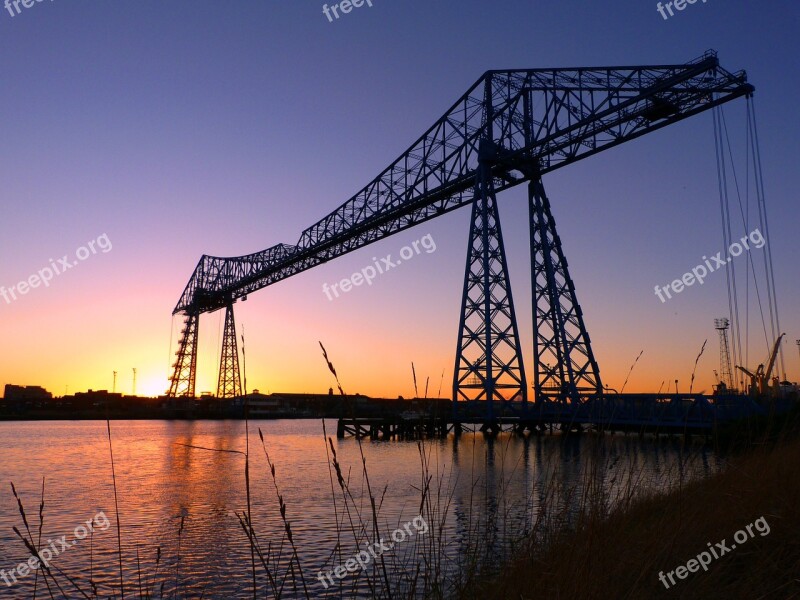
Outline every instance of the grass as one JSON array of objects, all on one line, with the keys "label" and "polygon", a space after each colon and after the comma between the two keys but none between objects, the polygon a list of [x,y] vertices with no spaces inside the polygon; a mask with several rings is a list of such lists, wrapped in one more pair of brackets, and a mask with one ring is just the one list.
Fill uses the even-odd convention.
[{"label": "grass", "polygon": [[[800,509],[800,444],[794,425],[777,438],[761,438],[751,444],[749,452],[732,457],[723,472],[679,486],[666,494],[654,494],[633,498],[605,515],[596,496],[582,509],[574,527],[551,530],[546,544],[533,539],[520,555],[505,565],[501,573],[492,574],[459,596],[463,598],[506,599],[550,597],[562,599],[717,598],[778,599],[800,598]],[[771,529],[767,535],[756,535],[709,565],[707,571],[692,573],[667,589],[659,579],[659,572],[669,573],[723,539],[730,547],[735,533],[763,516]]]}]

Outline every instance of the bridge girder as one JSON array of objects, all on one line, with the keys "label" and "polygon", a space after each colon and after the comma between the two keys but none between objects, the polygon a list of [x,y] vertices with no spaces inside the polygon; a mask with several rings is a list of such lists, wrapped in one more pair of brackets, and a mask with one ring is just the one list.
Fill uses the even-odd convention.
[{"label": "bridge girder", "polygon": [[495,193],[538,178],[547,173],[752,92],[744,72],[730,73],[721,67],[713,51],[685,65],[512,70],[487,71],[449,110],[392,164],[344,204],[301,233],[296,245],[280,244],[247,256],[225,258],[203,255],[172,313],[190,314],[212,312],[265,287],[421,223],[471,203],[479,166],[487,151],[493,154],[491,172]]}]

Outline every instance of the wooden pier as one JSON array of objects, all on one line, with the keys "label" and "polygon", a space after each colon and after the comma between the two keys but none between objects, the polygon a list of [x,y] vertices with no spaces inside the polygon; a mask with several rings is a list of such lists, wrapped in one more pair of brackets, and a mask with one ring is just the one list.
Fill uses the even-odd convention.
[{"label": "wooden pier", "polygon": [[529,403],[495,402],[489,411],[486,401],[461,403],[445,417],[441,414],[407,414],[341,417],[338,422],[337,437],[344,438],[349,436],[374,440],[440,438],[453,434],[457,436],[466,431],[480,432],[493,436],[505,432],[538,435],[555,431],[579,433],[588,430],[604,432],[627,432],[696,435],[707,435],[721,425],[768,414],[785,412],[797,403],[793,400],[773,401],[766,405],[744,395],[710,396],[699,394],[615,394],[575,404],[563,402]]}]

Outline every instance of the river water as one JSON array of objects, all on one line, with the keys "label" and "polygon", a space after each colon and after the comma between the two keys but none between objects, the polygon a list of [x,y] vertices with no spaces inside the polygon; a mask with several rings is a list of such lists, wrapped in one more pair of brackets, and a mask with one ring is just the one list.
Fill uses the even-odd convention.
[{"label": "river water", "polygon": [[[703,446],[682,447],[679,440],[594,435],[521,438],[504,434],[494,440],[471,434],[424,442],[331,440],[348,494],[342,492],[320,420],[250,421],[250,481],[252,521],[263,561],[256,555],[258,597],[344,597],[385,595],[385,588],[422,593],[426,583],[455,581],[461,565],[471,556],[506,557],[543,514],[542,507],[559,505],[566,520],[589,480],[599,480],[611,506],[619,495],[662,489],[718,470],[724,460]],[[23,503],[33,539],[56,551],[50,567],[62,591],[49,581],[53,597],[83,598],[67,577],[92,598],[91,578],[100,598],[119,597],[120,576],[116,516],[120,516],[123,581],[127,597],[143,597],[149,589],[173,598],[176,584],[181,598],[252,598],[252,549],[238,516],[247,511],[245,476],[246,423],[238,421],[112,421],[111,434],[116,473],[117,514],[106,422],[0,422],[0,598],[32,598],[50,598],[39,573],[20,574],[17,566],[31,556],[11,528],[15,525],[27,535],[9,482],[13,482]],[[277,493],[281,493],[297,556],[287,538]],[[39,539],[39,507],[44,479],[43,533]],[[273,481],[258,429],[276,472]],[[362,567],[346,561],[361,552]],[[335,431],[335,421],[326,421],[328,435]],[[95,531],[86,536],[88,519]]]}]

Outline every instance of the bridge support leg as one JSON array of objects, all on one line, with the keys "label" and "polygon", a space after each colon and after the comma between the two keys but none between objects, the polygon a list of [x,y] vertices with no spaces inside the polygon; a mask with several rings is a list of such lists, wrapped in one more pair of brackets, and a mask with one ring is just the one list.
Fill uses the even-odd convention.
[{"label": "bridge support leg", "polygon": [[234,316],[233,304],[228,304],[226,308],[225,325],[222,346],[218,380],[217,398],[234,398],[242,395],[242,388],[239,364],[238,349]]},{"label": "bridge support leg", "polygon": [[490,167],[485,164],[479,170],[473,205],[454,374],[453,395],[454,418],[457,418],[458,403],[462,401],[486,400],[485,420],[492,421],[495,417],[494,401],[527,401],[527,387],[515,313],[494,187]]},{"label": "bridge support leg", "polygon": [[534,357],[534,388],[537,403],[544,400],[577,403],[589,396],[602,397],[603,389],[597,363],[594,357],[580,307],[551,211],[541,180],[537,178],[530,181],[528,188],[529,202],[533,297]]},{"label": "bridge support leg", "polygon": [[177,359],[173,366],[170,389],[168,393],[168,397],[195,397],[195,388],[198,340],[199,312],[186,313],[178,349],[176,353]]}]

